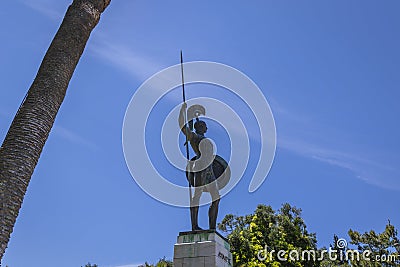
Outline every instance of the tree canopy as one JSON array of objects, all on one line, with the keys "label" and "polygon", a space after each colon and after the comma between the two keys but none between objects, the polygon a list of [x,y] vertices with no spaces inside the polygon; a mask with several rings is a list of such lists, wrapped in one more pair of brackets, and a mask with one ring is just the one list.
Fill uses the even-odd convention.
[{"label": "tree canopy", "polygon": [[[233,258],[234,266],[258,266],[262,267],[271,266],[275,267],[280,266],[296,267],[309,266],[318,266],[314,261],[293,261],[289,256],[290,251],[296,251],[317,250],[316,243],[316,234],[307,232],[307,227],[301,216],[301,210],[286,203],[278,211],[274,211],[271,206],[262,205],[258,205],[254,213],[244,216],[227,215],[219,225],[219,229],[227,234],[227,237],[231,245],[231,250]],[[279,255],[278,251],[286,251]],[[285,260],[279,260],[278,258],[285,258]]]},{"label": "tree canopy", "polygon": [[317,241],[316,234],[308,232],[306,225],[301,216],[301,210],[286,203],[276,212],[271,206],[259,205],[252,214],[241,216],[227,214],[219,225],[219,229],[225,233],[231,246],[234,266],[265,267],[311,267],[315,266],[326,267],[346,267],[350,266],[359,267],[389,267],[400,266],[400,244],[397,230],[389,221],[382,233],[377,233],[373,230],[362,234],[352,229],[348,231],[350,247],[346,240],[334,235],[332,244],[327,248],[317,248]]}]

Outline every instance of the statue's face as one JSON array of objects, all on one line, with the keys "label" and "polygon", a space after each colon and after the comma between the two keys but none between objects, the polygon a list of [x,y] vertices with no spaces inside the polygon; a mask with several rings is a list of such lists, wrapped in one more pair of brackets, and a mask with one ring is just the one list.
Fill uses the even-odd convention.
[{"label": "statue's face", "polygon": [[202,134],[206,133],[208,128],[207,127],[207,126],[205,122],[199,122],[195,124],[195,127],[196,133],[201,134]]}]

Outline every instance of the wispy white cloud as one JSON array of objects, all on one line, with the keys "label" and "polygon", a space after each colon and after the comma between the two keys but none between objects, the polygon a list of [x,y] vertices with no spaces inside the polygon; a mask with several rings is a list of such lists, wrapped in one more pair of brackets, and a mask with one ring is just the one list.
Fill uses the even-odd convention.
[{"label": "wispy white cloud", "polygon": [[75,133],[74,132],[63,127],[58,125],[55,125],[52,130],[54,134],[70,142],[75,144],[84,146],[93,150],[98,150],[99,148],[98,146],[89,140],[86,139]]},{"label": "wispy white cloud", "polygon": [[[333,133],[319,125],[306,118],[302,118],[301,114],[285,109],[273,109],[277,114],[278,119],[281,123],[288,122],[295,124],[295,127],[284,125],[278,135],[277,147],[296,153],[301,156],[321,162],[352,172],[356,178],[360,179],[369,184],[383,188],[393,190],[400,191],[400,173],[398,169],[392,165],[393,161],[388,160],[389,156],[386,152],[384,157],[379,158],[374,155],[378,154],[370,148],[365,148],[365,151],[359,151],[352,145],[358,143],[354,139],[352,143],[348,138],[340,137],[338,132]],[[295,118],[296,122],[292,119]]]},{"label": "wispy white cloud", "polygon": [[54,1],[44,0],[38,0],[34,1],[26,0],[21,1],[21,2],[30,8],[40,13],[48,18],[52,20],[59,20],[63,17],[63,13],[58,10],[54,7]]},{"label": "wispy white cloud", "polygon": [[278,138],[278,147],[291,151],[299,155],[335,166],[352,172],[356,178],[360,179],[369,184],[392,190],[400,191],[400,173],[393,167],[373,160],[364,155],[362,156],[355,152],[351,153],[345,152],[343,148],[335,148],[337,149],[328,148],[323,145],[292,138]]},{"label": "wispy white cloud", "polygon": [[136,78],[142,81],[146,80],[154,74],[162,69],[165,65],[157,61],[152,58],[138,53],[132,48],[125,44],[119,43],[109,38],[104,35],[99,34],[97,39],[89,48],[90,52],[118,68],[126,72]]}]

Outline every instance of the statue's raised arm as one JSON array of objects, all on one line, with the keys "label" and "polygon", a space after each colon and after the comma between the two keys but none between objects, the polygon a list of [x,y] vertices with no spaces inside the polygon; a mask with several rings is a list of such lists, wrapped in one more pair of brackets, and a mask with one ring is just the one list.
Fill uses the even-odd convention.
[{"label": "statue's raised arm", "polygon": [[190,140],[193,134],[192,130],[189,128],[188,124],[185,120],[186,118],[186,114],[187,104],[184,102],[181,107],[179,116],[178,120],[179,126],[182,132],[186,135],[188,141],[189,140]]}]

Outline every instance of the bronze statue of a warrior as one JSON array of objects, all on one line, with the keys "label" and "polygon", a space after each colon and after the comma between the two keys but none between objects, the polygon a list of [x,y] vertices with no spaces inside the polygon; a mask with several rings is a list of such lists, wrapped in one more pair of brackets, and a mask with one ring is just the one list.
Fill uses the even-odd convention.
[{"label": "bronze statue of a warrior", "polygon": [[[201,112],[204,116],[204,107],[201,111],[202,106],[196,105],[189,108],[188,115],[189,123],[185,122],[187,104],[183,103],[180,111],[179,120],[179,125],[182,131],[186,136],[186,140],[191,146],[196,155],[191,162],[191,170],[187,172],[187,177],[191,185],[194,186],[194,193],[191,197],[190,205],[191,223],[193,231],[202,230],[198,225],[198,214],[200,198],[204,190],[207,191],[211,194],[212,200],[208,213],[209,217],[209,229],[216,229],[216,223],[220,198],[218,182],[215,182],[217,177],[214,172],[214,168],[220,175],[228,166],[218,166],[219,161],[215,161],[216,156],[214,155],[213,146],[210,140],[205,137],[205,133],[207,132],[207,127],[206,123],[198,118]],[[192,130],[193,120],[195,116],[196,121],[194,124],[195,131]],[[193,112],[193,107],[197,110],[197,114],[189,114]],[[222,158],[222,165],[224,165],[223,158],[217,157],[221,161]],[[192,112],[189,111],[192,107]]]},{"label": "bronze statue of a warrior", "polygon": [[[212,142],[203,135],[207,132],[207,126],[205,122],[199,119],[199,115],[205,115],[205,108],[200,105],[194,105],[189,108],[186,113],[187,106],[186,101],[182,50],[180,54],[181,61],[182,91],[183,102],[179,116],[179,127],[186,137],[186,155],[188,162],[186,176],[189,182],[190,202],[191,225],[193,231],[202,230],[198,225],[198,211],[201,196],[203,192],[210,192],[212,199],[212,203],[209,209],[209,228],[215,231],[220,197],[219,190],[226,186],[230,179],[231,172],[227,162],[221,157],[214,154]],[[189,160],[189,142],[196,156]],[[194,188],[194,194],[192,194],[192,185]],[[195,118],[196,122],[192,125]],[[195,130],[193,132],[193,125]]]}]

